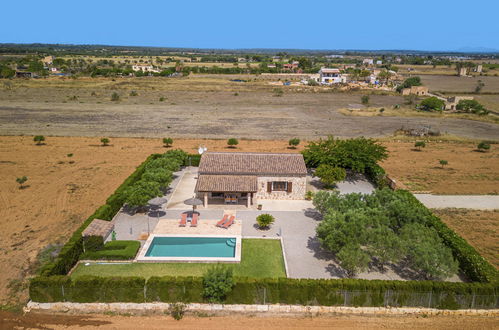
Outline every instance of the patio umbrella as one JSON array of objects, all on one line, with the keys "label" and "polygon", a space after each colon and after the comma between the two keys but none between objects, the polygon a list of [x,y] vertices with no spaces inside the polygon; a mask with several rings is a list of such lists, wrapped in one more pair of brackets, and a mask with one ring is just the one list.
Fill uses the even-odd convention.
[{"label": "patio umbrella", "polygon": [[[167,202],[167,199],[162,197],[156,197],[148,201],[148,203],[149,205],[158,207]],[[149,220],[149,213],[148,216],[148,234],[150,233]],[[159,210],[157,210],[157,218],[159,222]]]},{"label": "patio umbrella", "polygon": [[193,207],[193,213],[197,205],[202,205],[203,203],[204,202],[199,199],[194,197],[189,199],[188,199],[184,201],[184,204],[188,205],[192,205]]}]

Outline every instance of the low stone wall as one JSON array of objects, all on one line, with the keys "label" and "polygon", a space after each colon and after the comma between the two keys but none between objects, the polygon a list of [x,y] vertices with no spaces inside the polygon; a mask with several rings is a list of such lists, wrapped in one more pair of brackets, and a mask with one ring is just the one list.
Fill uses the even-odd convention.
[{"label": "low stone wall", "polygon": [[[341,307],[319,306],[281,305],[234,305],[212,304],[186,304],[186,313],[202,312],[216,315],[235,314],[233,313],[246,314],[258,314],[271,316],[282,315],[314,315],[337,314],[394,315],[422,314],[431,315],[470,315],[499,316],[499,310],[474,310],[470,309],[462,310],[444,310],[424,308],[402,308],[380,307]],[[166,303],[73,303],[69,302],[49,303],[39,303],[30,301],[24,309],[25,313],[31,311],[52,313],[56,312],[80,314],[103,313],[109,312],[120,313],[147,314],[162,314],[169,308],[170,304]]]}]

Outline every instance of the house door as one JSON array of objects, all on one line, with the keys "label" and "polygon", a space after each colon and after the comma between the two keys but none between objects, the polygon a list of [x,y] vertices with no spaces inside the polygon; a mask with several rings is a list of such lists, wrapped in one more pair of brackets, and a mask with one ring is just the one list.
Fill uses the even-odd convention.
[{"label": "house door", "polygon": [[238,203],[238,199],[236,194],[234,193],[225,193],[225,204],[236,204]]}]

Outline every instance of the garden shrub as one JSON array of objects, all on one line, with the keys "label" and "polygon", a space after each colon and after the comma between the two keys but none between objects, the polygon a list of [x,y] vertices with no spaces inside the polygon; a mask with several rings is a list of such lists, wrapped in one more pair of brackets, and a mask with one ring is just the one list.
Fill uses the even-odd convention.
[{"label": "garden shrub", "polygon": [[108,242],[98,251],[87,251],[81,255],[80,259],[87,260],[129,260],[134,259],[140,247],[140,241],[123,241],[119,240],[117,241],[112,241]]},{"label": "garden shrub", "polygon": [[145,279],[140,277],[108,277],[82,276],[72,280],[70,293],[71,301],[84,303],[95,302],[134,302],[139,303],[145,301],[144,294]]},{"label": "garden shrub", "polygon": [[88,236],[83,238],[83,246],[85,251],[89,251],[89,252],[93,251],[97,251],[102,249],[104,245],[104,241],[102,237],[103,236]]},{"label": "garden shrub", "polygon": [[179,277],[166,276],[162,277],[152,277],[147,281],[146,300],[149,302],[182,302],[186,303],[195,302],[203,302],[203,285],[201,277]]},{"label": "garden shrub", "polygon": [[231,268],[227,268],[220,265],[217,265],[207,270],[207,271],[203,276],[203,296],[210,302],[214,303],[218,303],[222,302],[226,298],[227,294],[231,291],[234,285],[233,280],[233,273]]}]

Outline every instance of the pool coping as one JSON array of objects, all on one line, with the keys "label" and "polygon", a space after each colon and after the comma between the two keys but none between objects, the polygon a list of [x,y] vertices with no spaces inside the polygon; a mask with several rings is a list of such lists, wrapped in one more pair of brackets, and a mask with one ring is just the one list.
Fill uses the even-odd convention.
[{"label": "pool coping", "polygon": [[[242,235],[210,235],[188,234],[151,234],[148,238],[135,259],[136,262],[165,262],[210,263],[216,262],[225,263],[237,263],[241,262],[242,239]],[[175,237],[218,238],[236,238],[235,255],[234,257],[147,257],[145,256],[152,242],[155,237]]]}]

